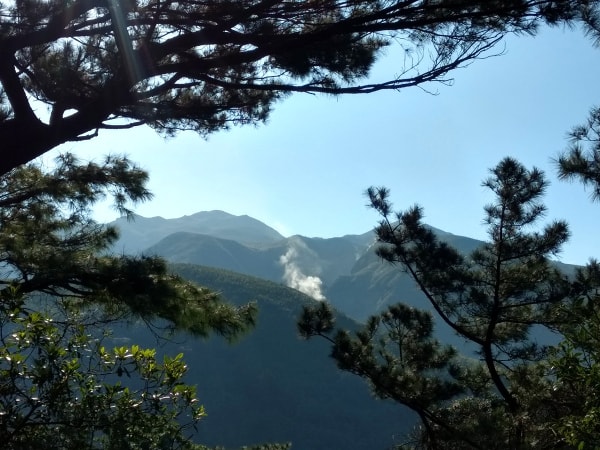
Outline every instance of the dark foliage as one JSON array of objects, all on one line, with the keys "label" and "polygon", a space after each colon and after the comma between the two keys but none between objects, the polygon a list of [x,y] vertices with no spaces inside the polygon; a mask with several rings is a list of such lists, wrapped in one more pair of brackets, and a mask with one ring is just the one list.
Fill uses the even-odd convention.
[{"label": "dark foliage", "polygon": [[81,164],[68,154],[57,159],[53,169],[45,171],[33,164],[19,167],[0,177],[0,441],[5,449],[116,449],[129,448],[152,449],[206,449],[192,443],[189,439],[198,421],[206,415],[197,400],[194,387],[181,381],[187,370],[181,354],[159,360],[154,350],[131,346],[104,347],[116,321],[128,319],[180,329],[199,336],[207,336],[213,332],[232,340],[254,325],[256,311],[254,305],[246,304],[236,307],[224,303],[218,295],[170,273],[164,261],[155,257],[130,257],[109,255],[107,250],[116,237],[116,230],[95,223],[90,217],[90,206],[106,195],[112,197],[118,210],[128,213],[127,204],[148,198],[145,173],[123,158],[109,157],[101,164]]},{"label": "dark foliage", "polygon": [[20,295],[41,294],[102,306],[108,315],[114,317],[134,316],[149,320],[158,317],[169,320],[173,325],[204,336],[213,331],[233,339],[237,335],[252,326],[255,311],[252,305],[236,308],[225,308],[218,295],[193,285],[168,273],[165,261],[155,257],[114,256],[105,253],[117,237],[116,229],[96,224],[89,215],[91,205],[108,194],[114,198],[116,208],[127,213],[127,202],[144,200],[151,195],[144,187],[147,175],[124,158],[110,157],[100,166],[94,163],[80,164],[72,155],[62,155],[53,170],[45,172],[37,165],[23,166],[0,178],[0,289],[17,289]]},{"label": "dark foliage", "polygon": [[[232,0],[224,1],[87,0],[61,1],[18,0],[1,4],[0,37],[0,138],[3,143],[0,173],[4,173],[64,142],[93,138],[101,128],[120,129],[146,124],[168,135],[184,129],[206,134],[236,124],[254,123],[266,119],[274,102],[291,92],[362,93],[419,85],[430,82],[449,82],[449,71],[487,54],[506,32],[534,33],[539,23],[563,23],[584,19],[592,32],[597,23],[598,2],[578,0],[549,1],[533,0],[349,1],[329,0],[307,1]],[[404,56],[389,79],[369,84],[360,84],[385,47],[396,42],[404,49]],[[39,115],[33,100],[47,106],[47,115]]]},{"label": "dark foliage", "polygon": [[332,337],[333,325],[331,312],[323,305],[318,308],[306,308],[298,325],[304,337],[323,336],[332,343],[332,356],[340,368],[366,378],[377,396],[391,398],[415,411],[421,419],[422,429],[415,435],[411,447],[445,449],[565,448],[566,443],[551,432],[551,425],[564,411],[559,407],[563,393],[554,391],[547,361],[549,347],[535,338],[543,329],[554,332],[574,322],[571,282],[551,264],[549,257],[556,254],[568,237],[567,224],[557,220],[535,232],[535,226],[546,211],[541,199],[547,185],[543,173],[536,169],[528,170],[512,158],[506,158],[497,165],[483,184],[495,194],[495,201],[484,208],[490,241],[466,256],[438,239],[431,229],[423,224],[421,208],[416,207],[393,215],[387,188],[371,188],[368,192],[372,207],[381,214],[382,220],[376,230],[381,258],[409,274],[425,296],[438,320],[442,321],[466,342],[461,352],[441,344],[433,338],[433,320],[430,314],[399,304],[369,319],[364,329],[356,333],[340,330]]}]

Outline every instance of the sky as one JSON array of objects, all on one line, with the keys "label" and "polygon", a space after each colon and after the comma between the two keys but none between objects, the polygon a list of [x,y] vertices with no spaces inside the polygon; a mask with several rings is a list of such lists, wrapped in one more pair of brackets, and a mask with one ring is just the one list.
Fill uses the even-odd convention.
[{"label": "sky", "polygon": [[[326,238],[367,232],[378,222],[378,215],[367,207],[364,192],[371,185],[389,187],[394,208],[402,211],[416,203],[424,208],[426,223],[451,233],[486,240],[483,206],[493,199],[480,183],[504,156],[513,156],[529,168],[535,166],[545,171],[551,183],[545,200],[549,210],[545,221],[563,219],[570,223],[572,237],[558,258],[565,263],[583,263],[593,256],[600,258],[600,204],[592,203],[588,192],[580,184],[557,181],[553,159],[568,146],[567,133],[574,126],[585,122],[591,106],[600,105],[600,52],[580,30],[544,29],[535,37],[510,37],[497,48],[503,55],[478,61],[452,73],[453,85],[427,85],[428,92],[414,87],[402,91],[338,97],[297,94],[277,104],[265,125],[238,127],[203,138],[187,132],[166,140],[148,128],[103,132],[91,141],[65,144],[51,153],[70,151],[83,159],[98,159],[107,153],[125,154],[149,172],[153,200],[135,207],[136,213],[146,217],[176,218],[201,211],[222,210],[235,215],[248,215],[266,223],[285,236],[297,234]],[[397,73],[393,50],[372,70],[373,81]],[[119,214],[102,204],[94,211],[97,221],[112,222]]]}]

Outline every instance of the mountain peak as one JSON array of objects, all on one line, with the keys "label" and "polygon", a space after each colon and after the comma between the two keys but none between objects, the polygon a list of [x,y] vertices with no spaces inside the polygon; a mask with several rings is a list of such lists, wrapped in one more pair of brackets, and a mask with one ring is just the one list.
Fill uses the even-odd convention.
[{"label": "mountain peak", "polygon": [[127,253],[136,253],[144,250],[172,233],[181,232],[203,234],[224,239],[233,240],[251,247],[269,245],[285,239],[279,232],[260,221],[247,215],[236,216],[220,210],[203,211],[173,219],[167,219],[158,216],[150,218],[134,215],[134,220],[119,219],[111,223],[120,230],[120,238],[114,247],[119,251],[123,251]]},{"label": "mountain peak", "polygon": [[212,210],[208,211],[200,211],[187,215],[180,217],[180,219],[185,218],[210,218],[208,217],[217,218],[229,218],[242,217],[220,210]]}]

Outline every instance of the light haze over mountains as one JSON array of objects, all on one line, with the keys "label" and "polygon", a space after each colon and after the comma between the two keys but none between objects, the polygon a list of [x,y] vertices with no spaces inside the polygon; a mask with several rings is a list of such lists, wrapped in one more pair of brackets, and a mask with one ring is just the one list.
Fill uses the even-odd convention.
[{"label": "light haze over mountains", "polygon": [[[257,326],[233,346],[216,337],[204,340],[183,334],[162,343],[160,350],[166,354],[183,353],[188,369],[186,381],[198,386],[198,394],[209,415],[202,421],[195,439],[202,444],[238,448],[243,445],[270,442],[292,442],[294,450],[328,450],[334,448],[364,450],[391,448],[415,425],[415,416],[403,406],[373,398],[367,385],[359,378],[339,370],[329,356],[329,342],[319,339],[304,341],[299,338],[296,327],[302,306],[324,299],[329,287],[351,272],[353,266],[369,248],[373,238],[372,233],[329,239],[306,238],[299,236],[285,238],[266,225],[247,216],[234,216],[217,210],[171,220],[137,217],[134,221],[118,220],[113,224],[121,229],[121,238],[114,247],[115,252],[157,254],[170,260],[172,272],[221,294],[226,301],[240,305],[254,300],[258,308]],[[155,336],[144,326],[132,326],[115,332],[115,338],[147,347],[156,347]],[[357,329],[360,325],[341,312],[337,315],[337,324],[346,329]]]},{"label": "light haze over mountains", "polygon": [[[395,208],[404,210],[416,203],[424,208],[427,222],[451,233],[486,239],[483,206],[491,201],[492,194],[480,184],[503,157],[512,156],[529,168],[535,166],[544,171],[551,183],[543,202],[548,206],[547,221],[565,219],[573,234],[559,256],[563,262],[582,264],[599,254],[600,238],[596,225],[600,220],[600,205],[589,202],[589,193],[580,184],[558,181],[553,159],[568,146],[567,131],[587,120],[589,109],[596,105],[600,70],[599,50],[579,28],[542,27],[537,36],[509,36],[495,49],[503,55],[479,61],[451,74],[455,81],[448,86],[437,84],[424,86],[430,93],[413,87],[396,93],[386,92],[334,98],[328,96],[294,95],[276,105],[267,125],[235,127],[205,140],[193,133],[183,133],[167,141],[146,126],[125,131],[99,130],[100,138],[77,143],[76,154],[84,159],[96,159],[107,153],[126,153],[151,175],[147,186],[154,195],[152,200],[135,206],[136,212],[146,217],[160,216],[172,218],[202,210],[220,209],[238,215],[249,214],[286,235],[331,237],[365,232],[378,220],[376,212],[365,209],[364,190],[373,185],[389,187]],[[396,72],[397,54],[392,51],[373,68],[371,80],[377,81]],[[95,209],[97,221],[110,222],[118,216],[108,203]],[[47,157],[51,159],[57,152],[74,150],[70,142]]]},{"label": "light haze over mountains", "polygon": [[[415,425],[415,417],[409,410],[393,402],[374,399],[362,379],[339,370],[329,356],[329,344],[322,339],[300,340],[296,328],[296,323],[303,305],[327,299],[337,310],[337,324],[344,329],[357,329],[367,317],[383,310],[389,305],[400,302],[424,309],[430,308],[410,277],[395,266],[384,263],[375,253],[374,231],[326,239],[297,236],[285,237],[267,225],[246,215],[236,216],[220,211],[208,211],[173,219],[135,217],[132,222],[123,218],[111,223],[120,229],[121,235],[113,250],[120,253],[159,255],[171,262],[173,271],[188,279],[222,294],[226,300],[236,304],[256,301],[259,313],[256,328],[235,345],[228,345],[218,338],[201,341],[190,336],[184,336],[168,343],[162,350],[169,354],[182,352],[189,369],[188,382],[198,385],[199,397],[209,413],[196,438],[204,444],[232,447],[255,443],[292,441],[294,450],[328,450],[332,448],[351,450],[367,450],[392,447]],[[464,253],[469,253],[483,242],[434,229],[440,238]],[[443,342],[457,346],[466,345],[444,323],[437,323],[435,336]],[[155,345],[147,329],[138,327],[125,332],[126,339],[147,346]],[[563,270],[572,270],[572,266],[562,265]]]},{"label": "light haze over mountains", "polygon": [[[396,268],[382,262],[374,253],[375,236],[372,230],[359,235],[352,235],[330,238],[320,238],[297,236],[285,237],[264,223],[245,215],[237,216],[221,211],[208,211],[173,219],[135,217],[132,222],[122,218],[113,223],[120,229],[121,236],[114,248],[121,253],[137,254],[142,253],[159,255],[174,263],[187,263],[219,268],[257,277],[292,287],[317,300],[327,299],[337,308],[356,320],[363,321],[370,315],[397,301],[417,302],[420,296],[411,280]],[[480,241],[436,230],[440,237],[463,252],[468,253],[480,245]]]}]

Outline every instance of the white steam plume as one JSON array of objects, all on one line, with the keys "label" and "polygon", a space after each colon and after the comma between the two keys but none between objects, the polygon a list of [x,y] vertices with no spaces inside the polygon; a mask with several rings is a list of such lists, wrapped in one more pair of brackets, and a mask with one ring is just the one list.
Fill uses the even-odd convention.
[{"label": "white steam plume", "polygon": [[283,278],[287,286],[295,289],[319,301],[325,301],[325,296],[321,293],[322,280],[317,276],[308,276],[302,273],[295,260],[297,259],[298,255],[297,250],[290,246],[286,253],[278,259],[284,268],[284,273]]}]

